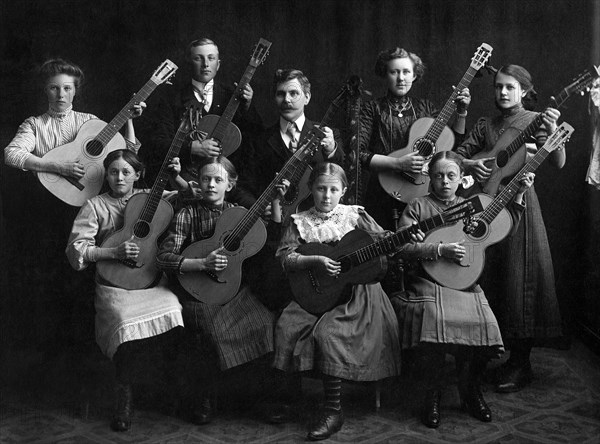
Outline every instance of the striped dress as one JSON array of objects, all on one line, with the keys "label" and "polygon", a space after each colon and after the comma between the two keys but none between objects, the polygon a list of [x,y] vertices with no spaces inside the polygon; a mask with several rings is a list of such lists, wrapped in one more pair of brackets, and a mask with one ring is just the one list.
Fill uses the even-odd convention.
[{"label": "striped dress", "polygon": [[[273,351],[273,326],[275,317],[244,284],[237,295],[225,305],[209,305],[195,299],[184,290],[176,279],[172,279],[172,288],[179,297],[183,308],[185,328],[195,331],[208,340],[216,352],[221,370],[226,370],[246,363]],[[200,201],[179,210],[172,223],[168,235],[160,245],[157,260],[158,267],[174,277],[181,272],[181,265],[184,258],[180,253],[191,243],[210,238],[214,233],[216,224],[224,209],[234,206],[227,202],[217,207]]]},{"label": "striped dress", "polygon": [[48,152],[57,147],[73,141],[82,125],[89,120],[98,118],[95,115],[73,111],[71,107],[64,112],[57,112],[50,109],[45,113],[36,117],[30,117],[21,124],[16,135],[5,149],[5,163],[10,166],[24,170],[25,161],[31,156],[43,157]]}]

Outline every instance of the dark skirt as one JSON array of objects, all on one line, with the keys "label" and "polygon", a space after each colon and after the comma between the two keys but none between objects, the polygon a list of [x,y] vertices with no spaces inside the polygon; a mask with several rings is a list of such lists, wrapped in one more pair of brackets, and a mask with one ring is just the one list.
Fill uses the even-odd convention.
[{"label": "dark skirt", "polygon": [[525,194],[526,208],[516,233],[486,251],[486,266],[480,282],[498,319],[503,337],[507,341],[524,338],[547,339],[561,336],[561,319],[555,287],[555,280],[550,249],[539,203],[533,186]]},{"label": "dark skirt", "polygon": [[291,302],[284,310],[276,325],[274,367],[289,372],[307,371],[315,369],[324,374],[355,381],[374,381],[398,375],[400,370],[400,347],[398,335],[398,325],[391,303],[379,284],[355,285],[352,296],[349,301],[318,317],[307,312],[295,302]]}]

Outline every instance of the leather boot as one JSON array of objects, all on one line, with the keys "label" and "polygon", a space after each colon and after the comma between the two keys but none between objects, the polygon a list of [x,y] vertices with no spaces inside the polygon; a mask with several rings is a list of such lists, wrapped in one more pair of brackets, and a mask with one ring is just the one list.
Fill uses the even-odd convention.
[{"label": "leather boot", "polygon": [[132,405],[132,387],[128,384],[117,384],[116,389],[116,408],[110,425],[113,430],[121,432],[129,430],[131,425]]},{"label": "leather boot", "polygon": [[462,409],[468,412],[472,416],[483,422],[492,422],[492,414],[490,409],[483,397],[479,384],[471,384],[468,388],[466,394],[461,394],[461,405]]},{"label": "leather boot", "polygon": [[422,415],[422,420],[423,424],[430,428],[438,428],[441,422],[440,408],[441,394],[441,390],[437,389],[427,391],[425,398]]},{"label": "leather boot", "polygon": [[317,423],[307,435],[307,439],[311,441],[315,441],[327,439],[332,435],[340,430],[344,422],[344,416],[342,410],[323,409],[323,410]]}]

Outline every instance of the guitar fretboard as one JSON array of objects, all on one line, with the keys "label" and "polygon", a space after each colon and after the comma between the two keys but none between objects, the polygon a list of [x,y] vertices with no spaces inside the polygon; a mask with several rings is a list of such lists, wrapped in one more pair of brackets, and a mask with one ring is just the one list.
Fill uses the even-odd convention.
[{"label": "guitar fretboard", "polygon": [[513,178],[480,215],[479,218],[483,220],[489,225],[498,215],[503,208],[514,198],[520,187],[520,182],[524,174],[535,171],[553,150],[557,148],[560,144],[565,142],[573,131],[573,129],[570,125],[563,123],[545,144],[538,151]]},{"label": "guitar fretboard", "polygon": [[351,253],[342,256],[337,259],[341,262],[348,260],[353,267],[369,261],[377,257],[395,252],[402,246],[411,241],[410,235],[418,230],[427,232],[459,218],[470,214],[473,210],[476,197],[465,201],[451,208],[440,214],[419,222],[413,226],[406,228],[386,237],[374,242]]},{"label": "guitar fretboard", "polygon": [[[164,160],[159,173],[148,196],[147,200],[141,212],[138,220],[145,222],[149,224],[151,223],[163,193],[169,180],[169,176],[168,167],[172,159],[177,156],[188,132],[187,129],[186,122],[182,122],[179,127],[172,142],[167,155]],[[137,235],[141,235],[141,233],[133,233]]]},{"label": "guitar fretboard", "polygon": [[278,194],[277,186],[284,179],[290,180],[295,171],[313,155],[324,135],[319,129],[315,128],[310,131],[310,136],[304,143],[284,165],[277,175],[277,177],[269,184],[265,190],[223,242],[224,249],[231,251],[235,249],[258,220],[264,213],[267,207]]},{"label": "guitar fretboard", "polygon": [[152,78],[136,93],[132,97],[116,116],[105,126],[93,140],[100,143],[92,143],[88,144],[88,151],[91,156],[96,156],[100,155],[105,147],[133,114],[133,109],[134,105],[146,100],[159,84],[160,83],[156,83]]}]

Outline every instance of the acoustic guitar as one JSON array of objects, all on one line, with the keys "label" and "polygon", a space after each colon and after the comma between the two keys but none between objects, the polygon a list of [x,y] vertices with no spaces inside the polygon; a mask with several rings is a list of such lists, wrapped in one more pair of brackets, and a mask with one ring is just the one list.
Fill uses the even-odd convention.
[{"label": "acoustic guitar", "polygon": [[73,142],[54,148],[42,157],[57,164],[61,164],[78,161],[84,165],[85,173],[81,180],[48,172],[39,173],[38,177],[41,183],[54,195],[72,206],[81,206],[89,199],[97,195],[100,191],[104,181],[104,172],[103,161],[110,152],[126,148],[126,142],[122,135],[118,132],[132,115],[133,106],[147,99],[157,86],[169,80],[178,67],[167,58],[158,68],[142,88],[134,95],[114,118],[108,123],[98,119],[93,119],[84,123],[79,130]]},{"label": "acoustic guitar", "polygon": [[[492,169],[491,176],[484,182],[479,183],[479,186],[474,187],[469,190],[469,195],[476,193],[480,187],[481,191],[492,196],[496,194],[502,181],[512,176],[525,164],[527,153],[525,142],[530,139],[543,124],[541,112],[522,131],[514,127],[507,128],[502,134],[491,151],[485,151],[477,153],[471,159],[476,160],[482,158],[495,158],[485,164]],[[587,70],[581,74],[555,97],[551,101],[551,106],[555,108],[561,107],[569,97],[577,93],[583,94],[584,90],[589,89],[594,79],[600,76],[599,67],[594,67],[593,71]]]},{"label": "acoustic guitar", "polygon": [[265,225],[260,218],[264,213],[267,207],[278,194],[277,186],[284,179],[290,180],[296,170],[315,154],[325,134],[318,128],[314,127],[293,156],[288,159],[277,175],[248,211],[242,207],[232,207],[224,210],[216,225],[214,234],[211,238],[193,243],[186,248],[181,254],[186,258],[205,258],[211,252],[222,247],[221,253],[228,257],[228,266],[223,271],[210,271],[194,272],[178,275],[178,279],[185,290],[191,295],[200,301],[208,304],[219,305],[225,304],[235,297],[241,284],[242,268],[243,261],[259,252],[265,244],[267,236]]},{"label": "acoustic guitar", "polygon": [[307,243],[299,246],[296,251],[303,255],[315,255],[326,256],[337,261],[341,262],[342,270],[338,276],[331,276],[318,269],[297,270],[288,273],[291,288],[295,299],[301,307],[312,314],[319,315],[329,310],[338,304],[343,291],[347,285],[364,284],[381,280],[385,275],[387,268],[387,260],[386,255],[394,252],[407,243],[411,241],[410,234],[420,230],[426,232],[438,227],[469,217],[478,212],[484,210],[478,196],[449,208],[441,214],[425,220],[379,240],[375,240],[365,231],[356,229],[346,234],[335,247],[316,242]]},{"label": "acoustic guitar", "polygon": [[391,152],[388,156],[394,158],[399,158],[416,151],[427,160],[422,173],[403,172],[399,173],[390,171],[380,172],[378,176],[380,184],[387,193],[396,199],[406,203],[417,197],[424,196],[428,191],[430,181],[427,171],[427,163],[437,151],[447,151],[453,148],[455,138],[453,133],[446,125],[456,110],[455,99],[464,88],[468,87],[474,77],[487,61],[492,54],[492,47],[486,43],[482,43],[477,50],[472,59],[469,67],[441,111],[437,118],[424,117],[420,118],[413,123],[409,132],[409,140],[407,146],[401,149]]},{"label": "acoustic guitar", "polygon": [[116,231],[103,241],[102,248],[115,247],[130,239],[138,245],[140,249],[137,259],[132,259],[101,261],[97,262],[97,271],[102,278],[114,286],[129,290],[147,288],[156,280],[160,273],[156,265],[156,257],[158,249],[157,240],[168,227],[173,217],[174,211],[170,203],[161,198],[169,179],[168,166],[173,158],[177,157],[186,136],[191,130],[193,125],[192,119],[193,114],[191,110],[187,110],[176,133],[157,177],[150,192],[145,192],[134,194],[127,203],[124,213],[124,225],[120,230]]},{"label": "acoustic guitar", "polygon": [[424,269],[436,282],[445,287],[461,290],[469,288],[477,282],[483,270],[485,262],[485,251],[488,247],[501,241],[511,232],[512,220],[510,214],[505,207],[514,197],[520,186],[519,182],[525,173],[534,172],[551,152],[563,145],[569,138],[574,130],[568,123],[562,123],[530,161],[525,164],[501,192],[494,198],[484,194],[477,194],[481,200],[485,210],[466,223],[460,222],[448,227],[443,227],[433,231],[426,236],[424,242],[433,243],[443,242],[447,243],[462,242],[466,250],[464,258],[459,261],[441,258],[436,261],[422,263]]},{"label": "acoustic guitar", "polygon": [[[309,164],[310,158],[307,158],[306,162],[302,164],[294,171],[290,180],[290,186],[284,197],[281,201],[282,221],[282,226],[287,226],[290,222],[291,215],[296,213],[300,210],[309,209],[312,205],[312,200],[308,199],[311,193],[308,183],[312,168]],[[329,126],[333,117],[344,104],[347,99],[359,96],[361,84],[360,78],[353,76],[341,88],[330,104],[324,116],[318,125],[320,127]]]},{"label": "acoustic guitar", "polygon": [[241,143],[242,138],[240,130],[236,125],[231,122],[239,106],[243,89],[251,80],[258,66],[264,62],[272,43],[262,38],[261,38],[257,44],[246,69],[234,92],[231,97],[225,110],[221,116],[214,115],[210,114],[203,117],[198,124],[197,131],[205,136],[203,140],[213,138],[221,143],[222,155],[226,157],[230,155],[237,150]]}]

